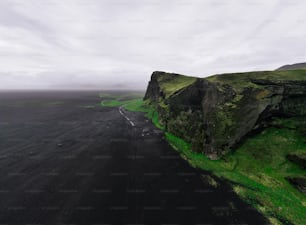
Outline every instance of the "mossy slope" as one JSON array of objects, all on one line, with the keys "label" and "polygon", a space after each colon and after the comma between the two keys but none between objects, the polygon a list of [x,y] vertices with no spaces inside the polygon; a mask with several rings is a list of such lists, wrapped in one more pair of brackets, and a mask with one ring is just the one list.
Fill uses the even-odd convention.
[{"label": "mossy slope", "polygon": [[267,71],[218,75],[206,78],[191,78],[175,74],[169,74],[162,72],[153,72],[145,97],[156,109],[159,115],[160,123],[165,126],[166,130],[191,143],[193,150],[204,153],[211,158],[215,159],[221,156],[237,146],[248,136],[269,125],[272,117],[306,117],[306,70],[291,70],[287,71]]},{"label": "mossy slope", "polygon": [[[166,137],[170,144],[182,154],[193,166],[212,171],[216,175],[227,179],[231,181],[236,192],[268,217],[273,224],[303,224],[305,220],[306,200],[302,187],[296,188],[289,182],[293,179],[306,180],[304,164],[306,149],[306,70],[300,69],[298,70],[283,70],[228,74],[217,75],[206,78],[196,78],[189,84],[185,82],[178,86],[178,80],[188,80],[188,78],[175,79],[173,74],[157,72],[153,73],[144,100],[157,112],[158,124],[163,127],[166,132]],[[177,80],[174,86],[179,88],[171,88],[171,80]],[[213,162],[209,159],[218,159]]]}]

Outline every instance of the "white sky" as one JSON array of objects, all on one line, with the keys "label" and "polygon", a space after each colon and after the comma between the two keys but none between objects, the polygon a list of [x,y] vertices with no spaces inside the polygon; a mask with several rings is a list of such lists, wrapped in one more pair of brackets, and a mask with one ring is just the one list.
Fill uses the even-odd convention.
[{"label": "white sky", "polygon": [[15,88],[52,88],[56,89],[69,88],[96,88],[145,89],[152,72],[158,70],[202,77],[218,73],[259,70],[271,70],[283,65],[306,61],[306,0],[300,0],[0,0],[0,89]]}]

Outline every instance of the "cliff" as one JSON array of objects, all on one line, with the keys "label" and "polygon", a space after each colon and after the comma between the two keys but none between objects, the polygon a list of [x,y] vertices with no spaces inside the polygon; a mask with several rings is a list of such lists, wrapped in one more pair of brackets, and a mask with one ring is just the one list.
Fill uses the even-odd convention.
[{"label": "cliff", "polygon": [[283,70],[228,74],[217,75],[206,78],[198,78],[163,72],[154,72],[151,77],[144,99],[158,112],[160,124],[164,126],[166,131],[170,132],[192,144],[192,150],[202,152],[212,159],[218,158],[222,155],[233,149],[247,137],[266,127],[271,126],[272,122],[277,118],[296,118],[304,125],[306,118],[306,70]]}]

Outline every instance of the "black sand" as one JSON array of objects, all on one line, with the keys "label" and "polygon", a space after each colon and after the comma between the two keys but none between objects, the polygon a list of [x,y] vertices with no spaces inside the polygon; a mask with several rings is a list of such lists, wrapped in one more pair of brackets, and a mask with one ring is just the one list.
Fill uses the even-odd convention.
[{"label": "black sand", "polygon": [[0,93],[0,224],[149,224],[179,224],[183,225],[204,224],[265,224],[266,220],[251,207],[238,198],[228,185],[221,180],[216,188],[205,181],[202,175],[210,174],[192,168],[171,149],[151,123],[140,113],[124,112],[135,124],[135,128],[119,113],[118,108],[84,107],[96,104],[100,101],[97,92],[19,92],[17,93]]}]

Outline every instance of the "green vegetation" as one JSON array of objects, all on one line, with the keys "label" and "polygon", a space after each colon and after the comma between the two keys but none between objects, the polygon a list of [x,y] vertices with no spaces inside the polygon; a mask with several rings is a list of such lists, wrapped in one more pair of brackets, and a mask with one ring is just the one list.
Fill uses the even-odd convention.
[{"label": "green vegetation", "polygon": [[157,112],[154,108],[154,107],[148,104],[141,99],[135,99],[122,106],[127,110],[137,112],[144,112],[146,113],[146,117],[150,119],[155,126],[160,129],[162,130],[166,129],[159,123],[159,117]]},{"label": "green vegetation", "polygon": [[261,133],[249,139],[244,143],[234,152],[226,156],[219,160],[213,161],[209,160],[205,155],[192,151],[190,145],[181,139],[167,132],[166,137],[169,142],[192,166],[213,172],[216,176],[227,179],[232,182],[233,188],[239,195],[269,218],[270,222],[274,224],[303,224],[306,219],[305,209],[306,205],[306,196],[293,187],[286,179],[286,177],[305,177],[305,171],[286,159],[286,155],[294,152],[298,154],[306,151],[306,139],[294,130],[286,128],[268,128]]},{"label": "green vegetation", "polygon": [[122,106],[126,109],[130,111],[145,112],[149,111],[148,110],[143,104],[143,101],[144,100],[136,98],[138,99],[122,100],[107,100],[101,101],[101,106],[106,107],[115,107]]},{"label": "green vegetation", "polygon": [[290,80],[291,81],[304,80],[305,82],[306,78],[306,71],[302,69],[298,69],[300,70],[291,70],[269,71],[249,72],[243,73],[239,73],[223,74],[211,76],[206,78],[208,80],[212,82],[217,82],[223,84],[229,84],[235,88],[237,90],[239,90],[244,87],[251,87],[256,88],[259,86],[251,82],[252,79],[257,80],[255,79],[260,79],[282,81]]},{"label": "green vegetation", "polygon": [[[143,93],[135,92],[118,92],[114,93],[108,92],[103,92],[105,93],[100,93],[101,102],[100,105],[104,107],[114,107],[126,105],[129,105],[130,108],[138,107],[140,107],[142,103],[142,99]],[[140,108],[137,109],[135,108],[135,112],[140,110]]]},{"label": "green vegetation", "polygon": [[166,74],[163,76],[159,76],[157,80],[162,90],[165,95],[165,98],[167,98],[171,96],[172,94],[181,89],[188,86],[197,80],[195,79],[197,78],[182,75],[174,74],[176,75],[170,74]]},{"label": "green vegetation", "polygon": [[150,120],[151,118],[152,123],[158,128],[162,130],[165,130],[165,127],[159,123],[159,116],[156,110],[151,106],[150,107],[148,111],[147,110],[147,115],[146,115]]},{"label": "green vegetation", "polygon": [[148,112],[148,107],[143,104],[143,100],[141,99],[133,99],[135,100],[131,100],[124,105],[124,107],[126,110],[138,112]]},{"label": "green vegetation", "polygon": [[101,101],[101,106],[110,107],[122,106],[123,105],[127,103],[128,103],[128,101],[124,101],[112,100],[104,100],[106,101]]}]

